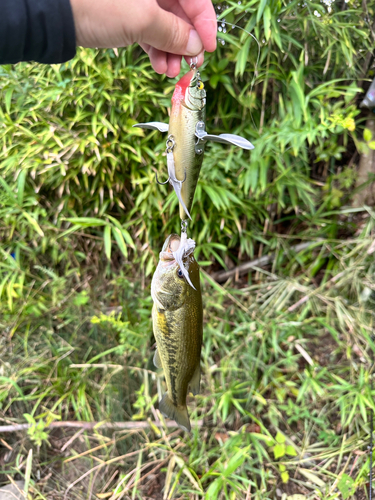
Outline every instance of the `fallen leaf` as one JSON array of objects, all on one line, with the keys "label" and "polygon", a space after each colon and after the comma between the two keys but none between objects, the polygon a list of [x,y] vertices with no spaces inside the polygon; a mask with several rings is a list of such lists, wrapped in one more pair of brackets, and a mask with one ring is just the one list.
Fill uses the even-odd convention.
[{"label": "fallen leaf", "polygon": [[226,441],[229,439],[229,435],[227,433],[223,432],[216,432],[215,434],[215,438],[219,441],[225,442]]},{"label": "fallen leaf", "polygon": [[248,432],[259,433],[261,432],[261,428],[258,424],[252,423],[246,427],[246,431]]}]

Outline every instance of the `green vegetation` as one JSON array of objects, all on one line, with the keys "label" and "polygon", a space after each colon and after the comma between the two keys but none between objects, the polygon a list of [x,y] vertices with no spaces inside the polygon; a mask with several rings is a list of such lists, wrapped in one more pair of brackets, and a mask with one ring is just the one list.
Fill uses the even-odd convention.
[{"label": "green vegetation", "polygon": [[[375,39],[368,22],[375,16],[375,2],[340,1],[329,3],[248,0],[218,5],[220,16],[255,34],[260,43],[260,62],[255,41],[244,32],[223,24],[217,52],[207,55],[202,75],[208,95],[207,128],[211,133],[234,132],[251,140],[257,149],[250,153],[213,144],[207,148],[189,234],[197,241],[196,255],[201,264],[205,316],[202,393],[190,405],[193,433],[153,425],[162,384],[153,366],[150,281],[165,236],[179,230],[177,199],[169,187],[156,185],[154,172],[166,173],[163,136],[131,127],[139,121],[167,121],[174,81],[156,75],[139,47],[116,51],[80,50],[75,60],[59,66],[28,64],[0,67],[0,424],[31,423],[29,431],[0,435],[1,482],[26,477],[30,498],[123,498],[142,499],[181,498],[281,500],[366,498],[369,469],[369,413],[374,408],[371,372],[374,353],[375,211],[370,207],[350,208],[355,184],[356,153],[373,144],[365,129],[365,114],[359,112],[363,78],[370,75],[368,56]],[[269,264],[221,286],[211,277],[215,272],[262,255],[273,255]],[[48,426],[61,421],[150,422],[151,428],[81,430]],[[312,244],[297,254],[292,248],[303,240]]]}]

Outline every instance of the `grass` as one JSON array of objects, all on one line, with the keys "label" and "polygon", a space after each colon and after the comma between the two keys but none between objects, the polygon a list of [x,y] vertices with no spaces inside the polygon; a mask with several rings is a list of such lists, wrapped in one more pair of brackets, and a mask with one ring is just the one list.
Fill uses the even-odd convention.
[{"label": "grass", "polygon": [[[372,338],[374,315],[374,263],[373,258],[374,212],[354,212],[359,228],[355,237],[345,240],[321,240],[314,249],[295,255],[280,251],[273,264],[258,273],[260,278],[234,289],[228,284],[221,286],[212,281],[206,273],[202,274],[205,320],[202,358],[203,378],[201,394],[189,403],[192,421],[204,420],[189,436],[178,430],[159,429],[114,431],[98,428],[94,431],[47,430],[47,423],[60,420],[109,421],[154,420],[161,383],[152,364],[154,342],[150,318],[149,286],[114,269],[111,281],[102,275],[65,278],[47,269],[40,269],[39,279],[30,287],[18,312],[0,320],[2,331],[0,395],[2,421],[22,422],[22,415],[34,425],[28,433],[2,434],[4,450],[14,448],[3,467],[3,477],[25,477],[28,450],[33,449],[33,464],[29,486],[32,498],[130,498],[276,498],[282,494],[286,498],[298,494],[310,499],[356,498],[365,498],[369,469],[369,410],[374,407],[371,379],[374,344]],[[343,210],[341,216],[343,223],[354,215]],[[284,238],[279,238],[280,246],[285,247]]]}]

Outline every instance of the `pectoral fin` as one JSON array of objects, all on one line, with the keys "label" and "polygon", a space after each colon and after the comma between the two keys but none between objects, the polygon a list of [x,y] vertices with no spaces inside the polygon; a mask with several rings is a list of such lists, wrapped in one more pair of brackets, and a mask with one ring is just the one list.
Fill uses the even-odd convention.
[{"label": "pectoral fin", "polygon": [[159,369],[162,368],[162,364],[158,349],[156,349],[153,359],[154,366]]},{"label": "pectoral fin", "polygon": [[199,363],[196,369],[190,382],[190,389],[192,393],[194,396],[200,393],[200,367]]},{"label": "pectoral fin", "polygon": [[156,130],[160,131],[161,132],[168,132],[169,126],[170,125],[160,122],[148,122],[146,123],[140,123],[133,125],[133,127],[137,127],[145,129]]},{"label": "pectoral fin", "polygon": [[234,145],[243,149],[250,150],[254,149],[253,144],[244,138],[240,136],[233,134],[220,134],[219,136],[215,135],[208,134],[204,136],[204,140],[207,141],[209,140],[215,142],[227,144]]}]

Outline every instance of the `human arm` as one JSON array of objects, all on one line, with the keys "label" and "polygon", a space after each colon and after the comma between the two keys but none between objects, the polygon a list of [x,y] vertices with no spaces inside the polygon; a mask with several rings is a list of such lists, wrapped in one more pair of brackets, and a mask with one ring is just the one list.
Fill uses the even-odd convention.
[{"label": "human arm", "polygon": [[81,46],[107,48],[124,47],[137,41],[148,54],[155,71],[174,77],[179,73],[182,56],[197,56],[198,65],[203,63],[203,51],[213,51],[216,46],[216,19],[211,0],[69,0],[12,0],[1,0],[0,33],[0,64],[15,63],[20,61],[31,60],[46,63],[60,63],[74,57],[76,43]]},{"label": "human arm", "polygon": [[198,65],[203,63],[203,50],[211,52],[216,49],[216,16],[211,0],[71,0],[76,28],[77,44],[87,47],[122,47],[136,42],[140,44],[149,55],[153,68],[159,73],[165,73],[171,77],[177,76],[180,70],[181,56],[198,56]]},{"label": "human arm", "polygon": [[76,49],[75,32],[72,12],[69,0],[1,0],[0,29],[0,64],[8,64],[32,60],[44,63],[59,63],[64,62],[74,57]]}]

